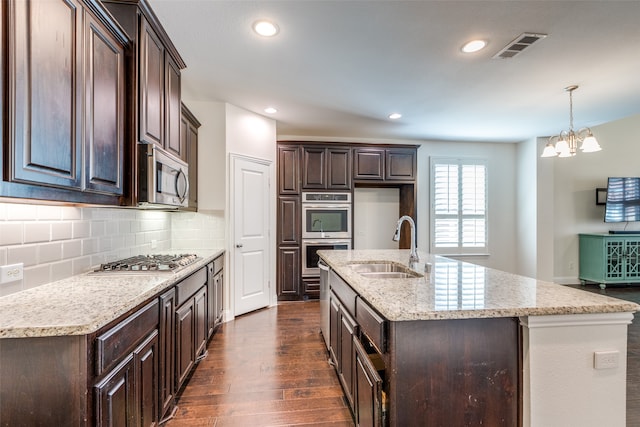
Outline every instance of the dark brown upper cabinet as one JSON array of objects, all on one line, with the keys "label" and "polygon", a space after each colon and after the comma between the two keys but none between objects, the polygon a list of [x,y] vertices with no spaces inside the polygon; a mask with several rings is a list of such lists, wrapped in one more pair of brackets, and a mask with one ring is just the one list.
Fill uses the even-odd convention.
[{"label": "dark brown upper cabinet", "polygon": [[165,69],[164,62],[165,53],[163,45],[158,36],[145,19],[140,19],[139,56],[138,61],[140,70],[139,93],[139,141],[144,143],[155,144],[163,148],[165,140],[164,113],[165,96],[164,73]]},{"label": "dark brown upper cabinet", "polygon": [[360,180],[364,179],[371,180],[384,180],[384,149],[356,148],[354,151],[354,180]]},{"label": "dark brown upper cabinet", "polygon": [[351,150],[348,148],[334,148],[310,146],[305,146],[303,149],[303,183],[302,185],[304,190],[322,190],[326,189],[335,190],[351,190]]},{"label": "dark brown upper cabinet", "polygon": [[417,150],[414,148],[354,148],[354,180],[395,181],[414,181],[416,170],[416,157]]},{"label": "dark brown upper cabinet", "polygon": [[278,145],[278,181],[279,193],[285,195],[298,195],[300,192],[300,146],[294,146]]},{"label": "dark brown upper cabinet", "polygon": [[11,0],[4,3],[6,15],[6,50],[2,50],[2,60],[6,62],[7,115],[3,121],[7,130],[2,152],[4,169],[0,195],[4,196],[119,205],[124,189],[123,157],[125,142],[125,49],[129,39],[97,1],[91,0],[66,0],[34,1]]},{"label": "dark brown upper cabinet", "polygon": [[189,201],[187,210],[197,211],[198,175],[198,130],[201,124],[189,109],[183,104],[181,104],[180,140],[180,144],[186,151],[187,162],[189,166]]},{"label": "dark brown upper cabinet", "polygon": [[[128,69],[127,79],[134,84],[127,85],[130,114],[127,119],[130,124],[130,132],[128,136],[134,142],[127,155],[131,159],[130,168],[137,164],[138,153],[135,149],[135,142],[153,144],[188,162],[187,150],[180,135],[181,117],[181,71],[186,65],[146,0],[103,0],[102,2],[132,39],[131,51],[133,56],[131,65]],[[137,205],[137,183],[134,173],[130,184],[132,196],[126,203],[133,205]]]},{"label": "dark brown upper cabinet", "polygon": [[389,181],[393,181],[397,180],[402,181],[414,181],[416,177],[416,171],[417,165],[416,156],[417,152],[416,149],[395,148],[385,150],[385,180]]},{"label": "dark brown upper cabinet", "polygon": [[188,148],[185,140],[181,138],[180,130],[181,114],[181,73],[180,69],[174,60],[168,55],[166,55],[165,73],[166,93],[165,99],[166,101],[166,118],[165,149],[183,160],[188,161]]},{"label": "dark brown upper cabinet", "polygon": [[99,21],[86,14],[86,81],[85,93],[87,102],[85,109],[85,188],[89,190],[122,195],[124,186],[125,109],[124,105],[125,83],[124,73],[125,69],[123,48],[111,34],[102,30]]}]

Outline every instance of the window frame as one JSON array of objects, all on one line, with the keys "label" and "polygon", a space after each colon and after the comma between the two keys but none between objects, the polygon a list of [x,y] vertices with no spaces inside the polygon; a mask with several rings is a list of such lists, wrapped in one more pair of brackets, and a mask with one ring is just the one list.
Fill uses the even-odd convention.
[{"label": "window frame", "polygon": [[[480,157],[454,157],[442,156],[442,157],[430,157],[430,249],[431,253],[441,255],[460,256],[489,255],[489,199],[488,195],[489,179],[489,174],[488,159]],[[436,193],[435,189],[436,181],[435,177],[436,165],[440,164],[454,164],[459,167],[458,174],[458,211],[457,218],[461,219],[465,217],[461,212],[462,200],[461,181],[462,165],[476,165],[484,166],[484,199],[485,206],[483,218],[484,218],[485,235],[484,246],[480,247],[462,247],[462,233],[459,232],[457,246],[443,247],[435,247],[436,225],[436,219],[443,217],[435,213],[435,201]],[[461,226],[461,221],[459,221],[459,231]],[[479,215],[470,215],[470,217],[477,216]]]}]

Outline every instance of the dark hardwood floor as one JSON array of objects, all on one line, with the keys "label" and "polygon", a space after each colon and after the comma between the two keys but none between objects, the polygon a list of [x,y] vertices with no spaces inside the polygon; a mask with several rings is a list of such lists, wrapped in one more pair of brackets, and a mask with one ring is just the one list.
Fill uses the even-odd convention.
[{"label": "dark hardwood floor", "polygon": [[351,414],[344,400],[343,393],[333,368],[327,362],[328,356],[319,332],[319,302],[304,302],[282,303],[276,307],[247,314],[222,325],[209,344],[208,348],[209,354],[196,368],[178,403],[178,410],[173,420],[166,423],[166,427],[187,426],[331,426],[340,427],[353,426]]},{"label": "dark hardwood floor", "polygon": [[[196,368],[178,403],[178,410],[174,419],[164,425],[168,427],[187,426],[353,426],[350,412],[345,403],[342,390],[333,369],[327,362],[327,355],[319,333],[319,303],[315,302],[282,303],[276,307],[257,311],[237,318],[233,321],[223,324],[208,346],[209,354]],[[640,314],[629,327],[627,369],[627,427],[640,426]],[[640,303],[640,287],[610,287],[601,291],[597,285],[578,286],[577,288]]]}]

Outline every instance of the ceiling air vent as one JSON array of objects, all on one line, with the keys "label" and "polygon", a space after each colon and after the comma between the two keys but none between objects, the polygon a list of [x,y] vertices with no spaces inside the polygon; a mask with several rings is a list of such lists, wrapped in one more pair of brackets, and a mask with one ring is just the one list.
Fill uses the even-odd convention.
[{"label": "ceiling air vent", "polygon": [[513,58],[538,41],[548,36],[546,34],[532,33],[523,33],[501,50],[497,54],[493,56],[493,59],[504,59]]}]

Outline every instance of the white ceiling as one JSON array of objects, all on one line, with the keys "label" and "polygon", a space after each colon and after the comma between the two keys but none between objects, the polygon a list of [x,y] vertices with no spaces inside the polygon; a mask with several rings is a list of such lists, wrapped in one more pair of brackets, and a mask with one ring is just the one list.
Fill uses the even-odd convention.
[{"label": "white ceiling", "polygon": [[[569,97],[563,88],[574,83],[580,86],[574,93],[575,128],[595,125],[640,113],[640,1],[375,1],[318,1],[314,0],[280,1],[150,0],[151,5],[189,67],[183,71],[183,90],[185,99],[223,101],[263,115],[265,106],[276,106],[277,135],[467,141],[519,141],[538,136],[554,134],[569,127]],[[549,34],[520,55],[508,60],[490,58],[523,32]],[[251,24],[262,17],[277,22],[281,32],[274,38],[266,39],[251,32]],[[461,44],[473,38],[488,39],[488,47],[477,54],[465,55],[460,52]],[[393,111],[404,115],[396,122],[386,117]]]}]

